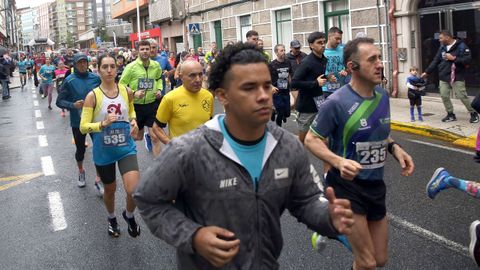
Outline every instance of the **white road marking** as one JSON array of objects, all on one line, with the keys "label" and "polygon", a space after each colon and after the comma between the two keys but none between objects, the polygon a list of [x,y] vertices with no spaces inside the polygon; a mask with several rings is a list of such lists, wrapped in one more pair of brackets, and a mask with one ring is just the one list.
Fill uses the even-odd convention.
[{"label": "white road marking", "polygon": [[39,102],[36,100],[34,100],[33,103],[34,106],[37,107],[39,106]]},{"label": "white road marking", "polygon": [[422,228],[399,217],[393,215],[389,213],[386,213],[389,219],[393,226],[396,226],[404,229],[408,231],[421,237],[439,244],[453,251],[465,256],[469,257],[469,251],[467,247],[455,242],[448,239],[442,236]]},{"label": "white road marking", "polygon": [[44,125],[43,121],[37,121],[36,124],[36,128],[40,130],[40,129],[44,129]]},{"label": "white road marking", "polygon": [[50,213],[52,218],[52,222],[53,230],[56,231],[60,231],[66,229],[67,227],[66,219],[65,219],[63,206],[60,194],[59,192],[49,192],[48,195],[49,204],[50,208]]},{"label": "white road marking", "polygon": [[43,156],[45,157],[41,157],[41,164],[43,172],[45,176],[55,175],[55,170],[53,164],[53,162],[51,156]]},{"label": "white road marking", "polygon": [[[36,90],[33,90],[32,93],[35,94],[36,92]],[[35,89],[37,88],[33,88],[31,89]]]},{"label": "white road marking", "polygon": [[35,110],[35,117],[37,118],[41,118],[42,116],[41,111],[39,110]]},{"label": "white road marking", "polygon": [[38,97],[36,96],[38,95],[34,94],[31,96],[35,99]]},{"label": "white road marking", "polygon": [[432,143],[426,142],[423,141],[410,139],[409,141],[420,144],[426,145],[443,149],[448,150],[455,151],[460,153],[469,154],[467,155],[472,155],[475,153],[472,151],[464,150],[452,147],[445,146]]},{"label": "white road marking", "polygon": [[40,147],[44,147],[48,146],[47,136],[45,135],[39,135],[38,137],[39,145]]}]

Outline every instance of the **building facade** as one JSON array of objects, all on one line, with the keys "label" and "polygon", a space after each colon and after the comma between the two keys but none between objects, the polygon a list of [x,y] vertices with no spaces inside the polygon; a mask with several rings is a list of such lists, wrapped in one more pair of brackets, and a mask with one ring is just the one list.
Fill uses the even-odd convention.
[{"label": "building facade", "polygon": [[36,38],[47,38],[50,36],[50,32],[49,11],[49,4],[51,3],[44,3],[35,8],[37,9],[37,13],[39,26]]},{"label": "building facade", "polygon": [[120,19],[127,22],[131,24],[133,32],[137,33],[154,28],[154,26],[150,23],[148,5],[149,7],[149,0],[138,0],[139,4],[140,24],[137,23],[137,16],[136,1],[126,0],[113,0],[111,7],[112,19]]},{"label": "building facade", "polygon": [[19,49],[19,36],[17,26],[18,26],[16,4],[15,0],[0,0],[0,45],[14,49]]},{"label": "building facade", "polygon": [[35,38],[35,34],[34,36],[35,31],[35,27],[38,27],[37,14],[37,10],[33,8],[26,8],[28,9],[23,9],[20,13],[20,15],[22,23],[22,33],[23,37],[22,44],[23,46],[27,46],[30,41]]}]

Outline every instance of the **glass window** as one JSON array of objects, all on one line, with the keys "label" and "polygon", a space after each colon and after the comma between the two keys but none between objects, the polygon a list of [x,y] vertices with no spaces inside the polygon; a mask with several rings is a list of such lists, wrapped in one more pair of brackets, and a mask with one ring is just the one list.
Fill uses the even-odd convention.
[{"label": "glass window", "polygon": [[292,31],[291,14],[291,10],[289,9],[285,9],[283,10],[279,10],[275,12],[276,24],[276,30],[277,44],[284,44],[285,46],[289,46],[288,45],[292,39]]},{"label": "glass window", "polygon": [[339,28],[344,32],[343,37],[344,40],[351,40],[350,33],[350,23],[348,5],[348,0],[332,0],[324,2],[325,17],[325,28],[327,32],[330,27],[335,26]]},{"label": "glass window", "polygon": [[76,2],[76,7],[83,7],[84,5],[84,3],[82,2]]},{"label": "glass window", "polygon": [[246,40],[246,33],[250,30],[252,29],[251,22],[251,17],[250,15],[246,15],[244,16],[240,16],[240,36],[241,34],[240,40],[243,42],[247,41]]}]

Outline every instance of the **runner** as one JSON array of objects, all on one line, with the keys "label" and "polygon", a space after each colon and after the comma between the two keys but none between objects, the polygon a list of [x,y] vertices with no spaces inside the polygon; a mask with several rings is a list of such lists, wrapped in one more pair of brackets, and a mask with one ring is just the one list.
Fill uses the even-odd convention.
[{"label": "runner", "polygon": [[40,69],[38,73],[38,75],[42,81],[40,87],[42,90],[42,98],[44,98],[48,96],[48,110],[52,110],[51,104],[53,96],[53,82],[55,74],[54,72],[55,70],[55,66],[51,65],[51,58],[47,56],[45,65],[43,65]]},{"label": "runner", "polygon": [[[86,146],[85,147],[86,136],[80,132],[80,121],[81,111],[83,107],[84,101],[88,93],[95,88],[100,85],[101,81],[99,77],[92,73],[88,72],[88,67],[87,56],[83,54],[77,54],[74,60],[74,72],[66,77],[63,84],[61,84],[61,89],[57,98],[56,105],[60,108],[70,110],[70,123],[76,147],[75,157],[79,171],[78,181],[77,185],[81,188],[86,186],[86,173],[83,164],[84,157]],[[103,186],[98,175],[97,175],[95,183],[96,192],[98,196],[103,196]]]},{"label": "runner", "polygon": [[[430,181],[427,183],[426,188],[427,196],[433,200],[439,192],[446,189],[453,188],[462,191],[475,198],[480,198],[480,183],[477,182],[464,180],[450,175],[444,168],[438,168],[434,173]],[[480,221],[476,220],[470,224],[470,233],[471,241],[469,247],[470,254],[472,258],[476,262],[479,267],[480,265]]]},{"label": "runner", "polygon": [[[214,110],[214,99],[212,94],[207,90],[202,88],[203,76],[203,69],[200,63],[192,60],[188,60],[182,64],[182,70],[180,74],[183,82],[183,85],[171,91],[163,98],[157,111],[155,122],[153,126],[153,132],[152,139],[155,141],[159,140],[164,144],[169,143],[171,139],[182,135],[200,126],[212,118]],[[169,135],[167,135],[163,129],[168,125]]]},{"label": "runner", "polygon": [[334,92],[345,84],[345,79],[348,74],[349,73],[345,70],[343,58],[343,48],[342,39],[343,31],[336,27],[331,27],[328,31],[328,39],[324,53],[324,54],[328,61],[327,60],[326,74],[330,79],[322,88],[325,99]]},{"label": "runner", "polygon": [[132,195],[139,180],[139,174],[135,143],[133,139],[138,131],[133,101],[133,92],[124,86],[115,84],[116,68],[115,58],[108,55],[99,57],[99,72],[102,80],[101,85],[87,94],[82,112],[80,129],[82,134],[91,133],[93,141],[93,160],[98,173],[105,186],[105,192],[103,197],[105,206],[108,213],[108,234],[113,237],[118,237],[121,233],[115,216],[116,162],[122,177],[126,194],[126,210],[123,211],[122,215],[128,225],[128,232],[131,237],[136,237],[140,235],[140,228],[137,224],[134,217],[135,204]]},{"label": "runner", "polygon": [[[60,87],[63,82],[65,78],[65,74],[67,73],[68,69],[64,64],[63,61],[60,60],[58,63],[57,69],[55,71],[55,76],[56,80],[55,80],[57,92],[58,95],[60,91]],[[65,109],[62,108],[61,111],[61,116],[64,117],[65,117]]]},{"label": "runner", "polygon": [[98,74],[98,69],[97,58],[95,57],[91,57],[89,68],[90,69],[92,73],[97,74]]},{"label": "runner", "polygon": [[[34,71],[34,83],[36,87],[39,85],[38,77],[38,73],[42,65],[43,66],[46,62],[45,54],[43,51],[40,56],[35,57],[34,62],[35,66]],[[39,92],[41,95],[43,94],[43,90],[40,86],[39,91]]]},{"label": "runner", "polygon": [[151,142],[151,147],[149,143],[152,130],[148,129],[148,134],[144,134],[144,126],[151,128],[154,122],[159,103],[159,99],[161,98],[162,83],[161,79],[162,71],[158,63],[150,59],[150,43],[145,40],[139,41],[139,49],[140,55],[135,61],[127,65],[124,70],[119,83],[125,86],[129,86],[134,92],[134,98],[135,109],[137,116],[137,120],[139,131],[134,139],[142,141],[141,140],[145,137],[146,146],[149,151],[152,151],[155,156],[160,153],[161,147],[159,142]]},{"label": "runner", "polygon": [[[331,164],[333,168],[329,170],[326,181],[328,186],[333,187],[338,197],[350,200],[354,214],[355,221],[348,239],[352,247],[354,258],[353,269],[374,269],[385,265],[388,257],[388,225],[386,217],[384,171],[387,150],[400,162],[403,177],[413,174],[414,164],[412,159],[390,136],[390,118],[389,97],[387,91],[377,85],[381,83],[381,71],[383,67],[380,50],[374,45],[374,40],[369,38],[358,38],[347,43],[344,49],[345,66],[352,70],[352,81],[336,91],[320,105],[318,113],[305,140],[305,146],[317,157],[327,163]],[[331,149],[323,142],[328,137]]]},{"label": "runner", "polygon": [[282,122],[285,123],[287,119],[290,115],[290,86],[291,78],[293,74],[290,62],[285,59],[285,47],[283,44],[279,44],[274,47],[274,51],[277,57],[276,59],[272,61],[269,65],[270,73],[272,78],[273,94],[273,102],[275,109],[272,115],[272,121],[275,121],[278,126],[282,127]]},{"label": "runner", "polygon": [[32,78],[32,69],[34,66],[34,62],[32,57],[30,56],[31,57],[27,57],[27,61],[26,70],[27,70],[28,80],[31,80]]},{"label": "runner", "polygon": [[17,66],[18,64],[20,78],[21,86],[22,92],[26,84],[26,81],[27,67],[29,63],[29,62],[28,58],[27,60],[24,54],[21,54],[20,57],[20,61],[17,62]]},{"label": "runner", "polygon": [[321,184],[313,166],[309,162],[304,148],[293,135],[269,122],[272,105],[271,80],[266,60],[260,50],[251,44],[238,43],[227,47],[218,57],[210,75],[209,84],[225,109],[225,115],[217,116],[199,128],[170,142],[148,170],[140,182],[134,195],[141,215],[153,234],[177,248],[177,269],[243,269],[279,269],[278,259],[283,246],[280,218],[285,209],[310,228],[321,231],[326,234],[349,233],[353,220],[348,200],[337,200],[332,189],[326,189],[327,200],[323,195]]}]

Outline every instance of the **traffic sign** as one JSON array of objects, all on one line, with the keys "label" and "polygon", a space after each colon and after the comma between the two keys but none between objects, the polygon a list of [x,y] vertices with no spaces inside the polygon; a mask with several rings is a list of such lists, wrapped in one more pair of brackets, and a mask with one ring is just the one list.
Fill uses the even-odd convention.
[{"label": "traffic sign", "polygon": [[200,34],[200,27],[199,23],[192,23],[194,24],[189,24],[189,33],[192,34]]}]

